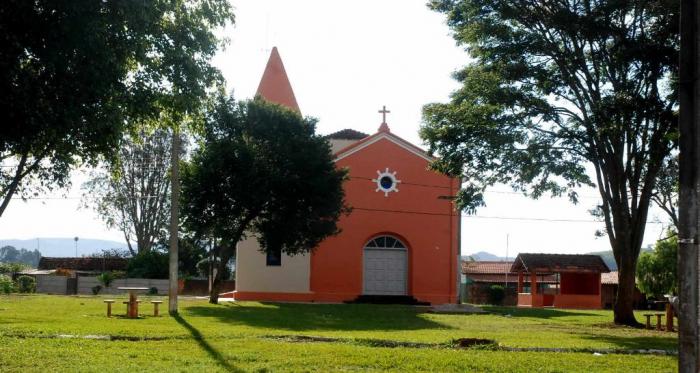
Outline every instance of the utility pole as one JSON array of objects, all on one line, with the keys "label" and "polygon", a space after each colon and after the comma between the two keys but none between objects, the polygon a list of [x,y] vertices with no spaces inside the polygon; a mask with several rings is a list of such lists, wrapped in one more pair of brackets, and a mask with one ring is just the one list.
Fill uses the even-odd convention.
[{"label": "utility pole", "polygon": [[169,254],[169,313],[175,316],[178,312],[178,304],[177,300],[178,292],[178,256],[179,196],[180,192],[179,173],[180,134],[179,131],[179,123],[176,119],[172,132],[173,134],[171,152],[171,212],[170,231]]},{"label": "utility pole", "polygon": [[[509,252],[509,232],[506,236],[506,252],[505,261],[508,262]],[[508,275],[510,270],[508,267],[505,272],[505,288],[506,296],[508,293]]]},{"label": "utility pole", "polygon": [[699,325],[700,307],[700,287],[698,273],[700,269],[699,242],[698,231],[699,227],[698,200],[698,193],[700,189],[698,166],[700,165],[700,132],[696,126],[700,121],[700,85],[698,81],[700,74],[700,51],[698,29],[700,22],[700,9],[695,0],[681,0],[681,33],[679,102],[680,106],[679,126],[680,130],[680,150],[679,161],[680,180],[679,211],[679,252],[678,263],[680,307],[679,312],[679,372],[695,373],[700,371]]}]

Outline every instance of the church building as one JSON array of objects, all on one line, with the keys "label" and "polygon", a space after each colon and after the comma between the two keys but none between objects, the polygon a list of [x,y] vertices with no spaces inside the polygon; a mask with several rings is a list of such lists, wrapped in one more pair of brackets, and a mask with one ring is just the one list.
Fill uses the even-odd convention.
[{"label": "church building", "polygon": [[[344,185],[347,203],[353,211],[338,222],[341,233],[326,239],[309,254],[292,256],[262,252],[256,239],[250,238],[238,244],[236,259],[236,290],[232,296],[238,300],[324,302],[351,302],[362,296],[401,296],[433,304],[457,303],[459,274],[459,249],[460,215],[452,202],[460,187],[459,180],[430,170],[429,165],[433,158],[420,148],[392,133],[386,119],[386,108],[380,111],[383,119],[376,133],[369,135],[348,128],[328,136],[337,166],[349,169],[349,178]],[[274,47],[256,93],[265,99],[299,112],[298,105],[278,51]]]}]

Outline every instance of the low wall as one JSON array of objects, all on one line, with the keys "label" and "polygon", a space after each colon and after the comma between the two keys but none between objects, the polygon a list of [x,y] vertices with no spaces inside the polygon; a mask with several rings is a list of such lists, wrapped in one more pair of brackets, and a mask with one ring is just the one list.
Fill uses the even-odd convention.
[{"label": "low wall", "polygon": [[36,275],[36,293],[58,294],[63,295],[68,294],[68,277],[63,276],[45,275]]},{"label": "low wall", "polygon": [[[466,303],[477,304],[490,304],[489,295],[489,288],[493,285],[503,285],[494,283],[473,283],[471,284],[462,284],[463,292],[463,297],[462,301]],[[501,304],[507,306],[517,306],[517,290],[514,285],[504,289],[505,293],[505,297]]]},{"label": "low wall", "polygon": [[[205,296],[209,296],[209,283],[207,279],[189,279],[185,280],[184,287],[180,294],[186,295]],[[235,281],[223,281],[221,285],[221,293],[225,293],[230,292],[236,290],[235,285]]]},{"label": "low wall", "polygon": [[554,307],[561,308],[584,309],[601,309],[601,298],[600,294],[591,295],[569,294],[559,294],[555,296],[554,303]]},{"label": "low wall", "polygon": [[[110,287],[101,289],[100,294],[124,294],[124,290],[119,290],[118,287],[143,287],[150,288],[154,287],[158,290],[158,294],[168,294],[169,279],[150,279],[128,278],[126,279],[115,279],[110,285]],[[102,286],[99,282],[96,277],[78,276],[77,291],[78,294],[92,294],[92,288],[98,285]]]},{"label": "low wall", "polygon": [[[58,294],[79,294],[92,295],[92,288],[98,285],[102,286],[95,276],[79,276],[77,279],[64,276],[48,275],[36,275],[37,283],[37,293]],[[164,295],[168,293],[169,280],[165,279],[150,279],[129,278],[125,279],[116,279],[111,283],[109,288],[102,288],[99,294],[124,294],[124,290],[118,290],[118,287],[143,287],[150,288],[154,287],[158,290],[158,294]],[[208,280],[186,280],[184,288],[178,294],[204,296],[208,296]],[[224,281],[221,288],[221,293],[235,291],[235,281]],[[69,281],[78,281],[76,286],[77,291],[69,289]]]},{"label": "low wall", "polygon": [[545,307],[552,306],[556,308],[583,309],[601,309],[601,304],[600,295],[586,295],[564,294],[542,294],[518,293],[518,306],[525,307]]}]

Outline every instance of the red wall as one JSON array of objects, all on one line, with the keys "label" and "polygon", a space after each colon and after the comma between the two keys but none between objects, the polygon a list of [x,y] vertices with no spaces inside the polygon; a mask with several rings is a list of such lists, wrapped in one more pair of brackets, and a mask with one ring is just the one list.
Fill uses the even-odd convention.
[{"label": "red wall", "polygon": [[600,273],[561,273],[561,294],[595,295],[600,293]]},{"label": "red wall", "polygon": [[[373,237],[385,234],[392,235],[402,240],[408,249],[408,293],[419,300],[434,303],[456,302],[457,237],[458,217],[450,200],[437,197],[455,195],[458,189],[458,180],[427,170],[428,161],[384,138],[337,162],[337,167],[348,167],[351,178],[345,183],[346,199],[354,210],[349,216],[343,217],[339,223],[343,233],[323,241],[312,255],[310,285],[316,301],[336,301],[351,300],[362,293],[363,247]],[[398,184],[399,192],[391,192],[386,198],[383,192],[376,192],[376,183],[370,180],[377,177],[377,170],[383,171],[388,167],[390,172],[396,171],[396,178],[402,182]]]}]

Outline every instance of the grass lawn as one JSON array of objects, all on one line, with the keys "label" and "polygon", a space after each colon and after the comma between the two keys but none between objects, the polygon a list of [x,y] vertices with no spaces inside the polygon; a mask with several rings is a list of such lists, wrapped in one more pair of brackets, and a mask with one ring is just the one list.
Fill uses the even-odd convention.
[{"label": "grass lawn", "polygon": [[[451,315],[424,313],[423,309],[405,306],[339,305],[240,302],[211,305],[202,300],[180,300],[180,316],[145,317],[135,320],[118,317],[106,318],[103,298],[79,296],[14,295],[0,297],[0,371],[196,371],[206,369],[216,371],[407,371],[512,372],[527,371],[550,372],[665,372],[676,371],[677,358],[672,356],[612,354],[597,355],[583,349],[617,349],[626,350],[649,349],[676,350],[676,334],[612,326],[611,311],[566,311],[491,307],[488,315]],[[495,340],[500,347],[527,347],[566,348],[572,352],[513,352],[482,348],[459,349],[451,347],[451,341],[459,338],[483,338]],[[424,347],[378,347],[375,340],[421,343]],[[295,336],[327,337],[326,341],[298,341]],[[144,302],[141,307],[141,313],[152,313],[152,306]],[[115,304],[116,315],[124,314],[124,306],[119,303]]]}]

